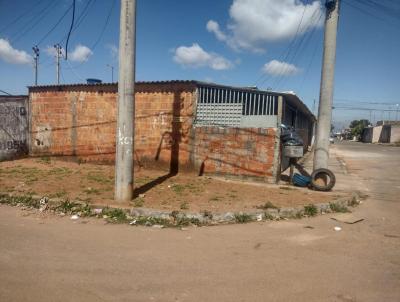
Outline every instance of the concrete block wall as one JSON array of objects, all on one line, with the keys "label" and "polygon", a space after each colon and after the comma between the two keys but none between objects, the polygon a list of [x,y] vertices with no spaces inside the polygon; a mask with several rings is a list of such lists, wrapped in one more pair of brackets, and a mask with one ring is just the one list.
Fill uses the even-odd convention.
[{"label": "concrete block wall", "polygon": [[228,175],[234,176],[242,178],[256,179],[269,182],[274,182],[273,173],[276,128],[263,129],[259,128],[230,128],[208,127],[196,127],[194,131],[195,135],[194,160],[196,169],[201,173]]},{"label": "concrete block wall", "polygon": [[[31,117],[31,155],[38,156],[46,155],[75,156],[85,161],[113,161],[115,156],[116,106],[116,86],[113,91],[100,91],[72,89],[68,91],[35,91],[30,93]],[[176,164],[189,165],[191,149],[191,133],[195,100],[195,94],[193,88],[185,89],[177,85],[165,86],[139,85],[135,97],[135,159],[142,163],[155,160],[169,165],[172,159]]]},{"label": "concrete block wall", "polygon": [[0,96],[0,161],[13,159],[22,156],[26,156],[28,151],[28,96]]},{"label": "concrete block wall", "polygon": [[391,125],[391,132],[390,139],[390,143],[395,143],[400,142],[400,126]]}]

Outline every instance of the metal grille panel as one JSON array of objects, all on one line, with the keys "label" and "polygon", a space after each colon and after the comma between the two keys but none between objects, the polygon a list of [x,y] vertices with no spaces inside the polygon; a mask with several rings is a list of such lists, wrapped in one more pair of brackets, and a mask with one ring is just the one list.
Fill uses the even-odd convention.
[{"label": "metal grille panel", "polygon": [[274,121],[277,119],[272,117],[277,115],[277,96],[268,92],[243,90],[230,88],[223,88],[202,86],[198,88],[198,98],[196,116],[196,125],[214,125],[240,127],[240,126],[251,127],[258,127],[262,126],[269,127],[275,127]]}]

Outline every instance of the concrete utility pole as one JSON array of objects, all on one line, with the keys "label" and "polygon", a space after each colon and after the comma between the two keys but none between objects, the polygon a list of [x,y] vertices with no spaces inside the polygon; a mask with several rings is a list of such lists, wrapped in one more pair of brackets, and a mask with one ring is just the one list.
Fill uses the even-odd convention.
[{"label": "concrete utility pole", "polygon": [[331,127],[334,78],[334,73],[336,53],[336,41],[339,13],[339,0],[327,0],[325,5],[326,9],[325,29],[324,38],[324,47],[320,91],[320,96],[316,137],[316,142],[314,160],[314,169],[324,168],[328,168],[329,150],[329,136]]},{"label": "concrete utility pole", "polygon": [[135,57],[136,18],[136,0],[121,0],[120,29],[119,56],[118,106],[117,111],[116,146],[115,181],[115,200],[118,202],[130,201],[133,196],[133,161],[135,112],[134,111]]},{"label": "concrete utility pole", "polygon": [[36,46],[32,47],[32,48],[34,52],[34,64],[35,80],[35,86],[37,86],[38,80],[38,66],[39,52],[39,48]]},{"label": "concrete utility pole", "polygon": [[56,73],[57,83],[59,86],[60,82],[60,59],[62,56],[62,48],[60,44],[55,44],[54,47],[56,50]]}]

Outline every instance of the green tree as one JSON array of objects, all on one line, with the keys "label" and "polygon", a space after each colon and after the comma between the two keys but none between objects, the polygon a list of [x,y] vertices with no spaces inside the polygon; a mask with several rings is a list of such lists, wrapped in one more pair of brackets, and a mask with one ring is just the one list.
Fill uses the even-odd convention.
[{"label": "green tree", "polygon": [[369,120],[363,119],[359,120],[354,120],[350,123],[349,127],[351,130],[351,134],[354,136],[359,137],[362,133],[363,129],[369,125],[370,124]]}]

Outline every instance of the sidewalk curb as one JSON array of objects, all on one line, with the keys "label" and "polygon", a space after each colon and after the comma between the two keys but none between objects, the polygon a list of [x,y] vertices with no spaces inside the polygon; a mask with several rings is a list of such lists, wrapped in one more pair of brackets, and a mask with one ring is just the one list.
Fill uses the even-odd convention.
[{"label": "sidewalk curb", "polygon": [[[192,213],[175,211],[164,211],[147,208],[122,208],[91,204],[85,204],[75,201],[69,201],[77,205],[77,210],[66,214],[80,214],[79,208],[89,207],[92,215],[87,216],[103,217],[102,213],[105,208],[110,209],[121,210],[125,212],[126,218],[123,222],[131,221],[130,224],[136,225],[138,220],[144,225],[149,226],[164,222],[166,226],[175,226],[190,225],[207,226],[223,224],[243,223],[259,221],[297,219],[341,211],[348,211],[348,207],[354,207],[358,205],[365,196],[357,191],[353,191],[349,197],[345,197],[339,198],[328,203],[319,203],[296,207],[273,208],[251,211],[214,213],[210,212],[196,212]],[[57,206],[66,201],[59,198],[54,198],[50,199],[44,196],[32,195],[30,200],[35,202],[36,207],[28,205],[23,202],[18,203],[18,198],[22,198],[27,197],[11,194],[0,194],[0,204],[8,204],[8,205],[39,209],[39,205],[45,205],[45,210],[50,208],[52,212],[61,214],[62,212],[56,210]]]}]

